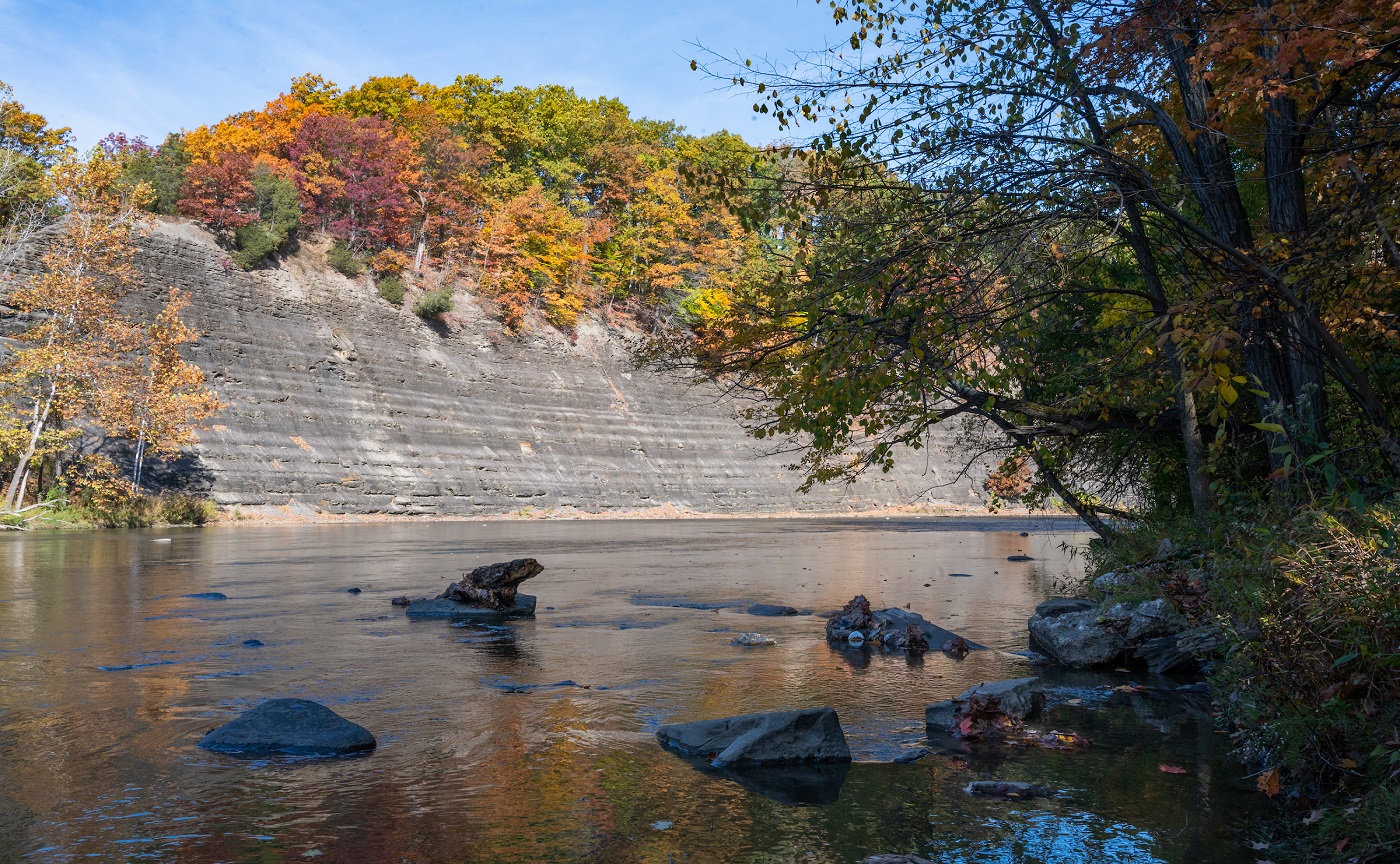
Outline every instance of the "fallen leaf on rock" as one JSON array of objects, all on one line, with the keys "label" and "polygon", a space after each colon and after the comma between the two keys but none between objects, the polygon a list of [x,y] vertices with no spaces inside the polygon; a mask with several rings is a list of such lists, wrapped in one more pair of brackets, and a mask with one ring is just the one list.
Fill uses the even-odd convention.
[{"label": "fallen leaf on rock", "polygon": [[1281,790],[1278,769],[1272,768],[1259,776],[1256,781],[1257,788],[1267,796],[1272,797],[1277,796]]},{"label": "fallen leaf on rock", "polygon": [[1344,758],[1339,762],[1339,766],[1344,769],[1355,769],[1358,763],[1354,760],[1349,758]]},{"label": "fallen leaf on rock", "polygon": [[1164,764],[1159,764],[1159,771],[1170,774],[1184,775],[1189,773],[1187,769],[1176,766]]}]

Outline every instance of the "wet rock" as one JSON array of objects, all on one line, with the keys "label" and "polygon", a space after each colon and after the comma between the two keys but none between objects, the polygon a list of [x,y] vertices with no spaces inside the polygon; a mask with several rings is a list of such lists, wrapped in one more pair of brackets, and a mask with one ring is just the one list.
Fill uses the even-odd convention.
[{"label": "wet rock", "polygon": [[[391,600],[391,605],[398,607],[407,607],[413,602],[408,596],[399,596]],[[426,600],[426,598],[422,598],[421,599]]]},{"label": "wet rock", "polygon": [[346,593],[354,595],[358,595],[362,593],[362,589],[356,587],[352,587],[348,589]]},{"label": "wet rock", "polygon": [[931,752],[928,748],[920,747],[905,752],[894,758],[893,762],[896,764],[909,764],[919,760],[931,754]]},{"label": "wet rock", "polygon": [[760,633],[752,632],[747,632],[739,635],[732,639],[730,644],[735,646],[746,647],[752,647],[769,646],[777,644],[775,640]]},{"label": "wet rock", "polygon": [[1062,665],[1077,668],[1084,668],[1117,662],[1128,646],[1124,639],[1104,622],[1096,608],[1084,611],[1048,616],[1037,615],[1029,619],[1028,626],[1033,645]]},{"label": "wet rock", "polygon": [[487,687],[508,693],[528,693],[532,692],[574,688],[583,689],[591,689],[572,680],[566,680],[552,683],[536,684],[518,682],[508,676],[481,677],[478,682]]},{"label": "wet rock", "polygon": [[765,604],[760,603],[752,605],[747,609],[747,613],[751,615],[776,617],[781,616],[791,616],[799,614],[799,610],[793,607],[783,605]]},{"label": "wet rock", "polygon": [[[522,558],[510,561],[477,567],[458,582],[451,584],[437,599],[502,611],[521,608],[516,602],[518,586],[524,581],[539,575],[545,569],[534,558]],[[534,614],[532,601],[529,614]]]},{"label": "wet rock", "polygon": [[318,703],[301,699],[269,699],[236,719],[207,733],[199,742],[199,746],[206,749],[252,756],[277,754],[300,755],[342,755],[370,750],[376,746],[375,738],[368,730],[340,716],[330,709]]},{"label": "wet rock", "polygon": [[[963,638],[957,634],[932,624],[917,613],[902,609],[892,607],[872,613],[883,633],[893,630],[904,630],[912,626],[920,631],[931,646],[941,646],[945,643]],[[964,643],[969,650],[983,650],[985,646],[963,639]]]},{"label": "wet rock", "polygon": [[984,780],[970,782],[964,791],[968,794],[979,797],[994,797],[1020,799],[1048,797],[1052,794],[1050,790],[1044,787],[1024,782]]},{"label": "wet rock", "polygon": [[929,648],[929,641],[918,625],[911,623],[902,630],[887,632],[882,638],[882,644],[891,649],[904,651],[911,655],[916,656],[926,653]]},{"label": "wet rock", "polygon": [[1023,532],[1019,532],[1019,536],[1024,537],[1028,537],[1029,533],[1024,531]]},{"label": "wet rock", "polygon": [[1030,556],[1022,554],[1015,555],[1007,556],[1007,560],[1011,562],[1025,562],[1035,560]]},{"label": "wet rock", "polygon": [[412,618],[435,618],[482,621],[494,621],[534,617],[537,598],[531,595],[517,594],[510,605],[501,608],[465,603],[443,598],[414,600],[407,605],[406,616]]},{"label": "wet rock", "polygon": [[974,699],[979,699],[984,709],[998,711],[1012,721],[1020,722],[1037,714],[1043,706],[1045,697],[1042,683],[1039,678],[1030,677],[978,684],[965,690],[955,699],[931,704],[926,709],[926,726],[947,730],[953,726],[961,709]]},{"label": "wet rock", "polygon": [[1085,611],[1096,608],[1096,604],[1092,600],[1064,597],[1055,597],[1046,600],[1036,606],[1035,613],[1036,615],[1048,618],[1059,615]]},{"label": "wet rock", "polygon": [[261,647],[265,644],[256,638],[244,640],[241,644],[246,647]]},{"label": "wet rock", "polygon": [[953,578],[974,578],[974,574],[966,573],[950,573],[949,576]]},{"label": "wet rock", "polygon": [[220,600],[224,600],[228,599],[226,595],[220,592],[201,592],[183,595],[184,599]]},{"label": "wet rock", "polygon": [[689,757],[705,759],[714,768],[753,768],[812,763],[839,763],[851,761],[850,751],[835,711],[829,707],[804,710],[758,713],[689,723],[664,725],[657,730],[657,737],[662,745]]},{"label": "wet rock", "polygon": [[932,860],[911,854],[877,854],[862,860],[861,864],[936,864]]}]

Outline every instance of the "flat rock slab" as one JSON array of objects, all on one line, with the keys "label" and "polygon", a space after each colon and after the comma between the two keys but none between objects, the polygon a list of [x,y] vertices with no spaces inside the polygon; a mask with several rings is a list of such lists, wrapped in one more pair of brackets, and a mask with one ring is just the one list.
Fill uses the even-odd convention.
[{"label": "flat rock slab", "polygon": [[705,759],[714,768],[753,768],[820,763],[845,763],[851,760],[850,751],[835,711],[829,707],[803,710],[759,713],[689,723],[664,725],[658,729],[657,736],[662,745],[689,757]]},{"label": "flat rock slab", "polygon": [[480,621],[495,621],[533,617],[535,613],[537,598],[531,595],[517,594],[513,604],[500,610],[482,606],[471,605],[447,599],[415,600],[406,607],[406,616],[412,618],[461,619]]},{"label": "flat rock slab", "polygon": [[376,745],[376,739],[368,730],[340,716],[330,709],[318,703],[301,699],[269,699],[236,719],[202,736],[198,746],[206,749],[252,756],[281,754],[290,755],[345,755],[372,750]]},{"label": "flat rock slab", "polygon": [[1096,608],[1096,604],[1093,600],[1065,597],[1055,597],[1045,600],[1036,606],[1035,614],[1047,618],[1054,617],[1058,615],[1087,611]]}]

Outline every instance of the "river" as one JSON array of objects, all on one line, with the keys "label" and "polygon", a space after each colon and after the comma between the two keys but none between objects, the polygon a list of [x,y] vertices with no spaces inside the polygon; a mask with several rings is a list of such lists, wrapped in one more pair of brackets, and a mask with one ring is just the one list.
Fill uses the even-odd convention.
[{"label": "river", "polygon": [[[1132,673],[1066,675],[1033,668],[1011,652],[1026,649],[1025,619],[1056,583],[1083,572],[1074,550],[1088,538],[1068,519],[899,519],[409,522],[33,534],[0,536],[0,862],[77,860],[203,862],[855,862],[879,852],[917,852],[940,862],[1211,862],[1249,860],[1230,830],[1249,805],[1224,738],[1205,721],[1158,706],[1113,700],[1104,688],[1142,680]],[[703,772],[657,746],[657,725],[749,712],[826,705],[838,711],[856,761],[797,803],[782,789]],[[1094,742],[1079,753],[1002,747],[891,762],[927,744],[923,708],[981,681],[1041,673],[1063,702],[1045,721]],[[272,695],[317,699],[376,734],[378,750],[360,758],[248,760],[197,749],[199,735]],[[875,650],[828,647],[819,616],[755,617],[743,611],[752,602],[780,603],[818,612],[837,608],[855,594],[910,609],[991,649],[958,660],[935,651],[920,661]],[[538,618],[495,628],[406,619],[391,597],[433,595],[473,566],[525,555],[547,568],[523,589],[540,597]],[[1047,800],[1014,801],[971,798],[961,790],[977,777],[1035,781],[1056,790]],[[777,639],[773,647],[735,648],[729,641],[746,630]]]}]

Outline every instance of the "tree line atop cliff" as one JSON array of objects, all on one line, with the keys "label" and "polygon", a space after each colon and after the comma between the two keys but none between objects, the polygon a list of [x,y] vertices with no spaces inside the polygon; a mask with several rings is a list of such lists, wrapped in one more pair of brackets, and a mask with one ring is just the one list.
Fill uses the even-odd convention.
[{"label": "tree line atop cliff", "polygon": [[336,239],[341,270],[367,265],[392,299],[427,268],[468,285],[497,306],[508,327],[521,330],[536,313],[560,329],[572,329],[584,309],[606,307],[643,316],[702,317],[723,303],[757,250],[757,240],[727,209],[709,204],[688,177],[698,173],[744,173],[756,152],[732,133],[693,137],[671,122],[636,118],[615,98],[586,99],[561,86],[503,89],[500,80],[465,75],[442,87],[406,76],[376,77],[346,90],[308,73],[270,103],[212,124],[169,135],[158,147],[120,134],[107,137],[101,146],[124,162],[127,179],[152,186],[151,211],[197,219],[229,243],[234,261],[249,270],[290,247],[299,233],[324,232]]}]

